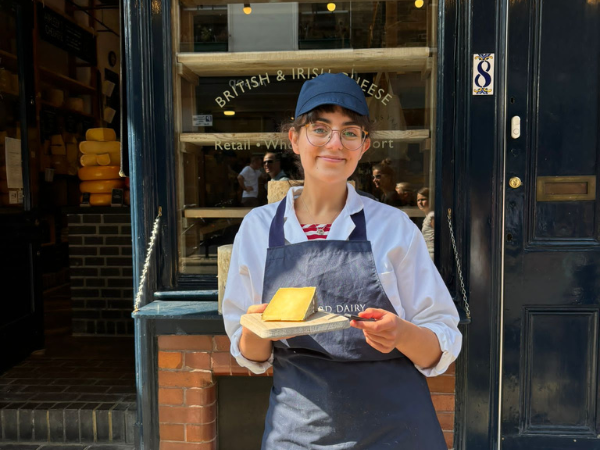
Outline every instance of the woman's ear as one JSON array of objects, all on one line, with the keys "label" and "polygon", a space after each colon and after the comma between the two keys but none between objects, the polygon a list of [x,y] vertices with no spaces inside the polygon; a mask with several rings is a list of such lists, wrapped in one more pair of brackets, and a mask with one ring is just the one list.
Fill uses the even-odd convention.
[{"label": "woman's ear", "polygon": [[288,137],[292,146],[292,149],[294,153],[299,155],[300,153],[298,144],[299,134],[296,130],[296,129],[292,127],[289,131],[288,133]]},{"label": "woman's ear", "polygon": [[371,142],[370,137],[369,139],[368,136],[363,145],[363,148],[361,153],[361,157],[363,156],[365,152],[369,149],[371,145]]}]

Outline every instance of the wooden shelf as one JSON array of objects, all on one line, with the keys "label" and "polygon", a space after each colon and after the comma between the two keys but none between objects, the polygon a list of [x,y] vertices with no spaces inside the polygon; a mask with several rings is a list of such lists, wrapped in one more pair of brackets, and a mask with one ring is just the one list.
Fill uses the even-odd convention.
[{"label": "wooden shelf", "polygon": [[42,107],[55,109],[67,113],[75,114],[94,119],[96,119],[96,117],[90,114],[83,112],[78,111],[64,106],[56,106],[47,101],[43,100],[41,103]]},{"label": "wooden shelf", "polygon": [[239,207],[230,207],[226,208],[216,207],[212,208],[209,207],[205,208],[190,208],[184,210],[184,218],[201,218],[205,219],[222,218],[244,218],[253,208]]},{"label": "wooden shelf", "polygon": [[[213,146],[218,143],[221,145],[234,143],[243,146],[266,146],[266,143],[284,145],[288,144],[287,137],[281,133],[182,133],[180,136],[180,142],[204,146],[204,145]],[[420,129],[418,130],[389,130],[374,132],[371,139],[376,141],[383,140],[388,140],[396,142],[420,142],[430,138],[430,130]]]},{"label": "wooden shelf", "polygon": [[43,67],[39,68],[41,81],[55,86],[61,88],[68,90],[70,94],[92,95],[96,94],[96,89],[90,86],[68,77],[57,73]]},{"label": "wooden shelf", "polygon": [[[222,208],[220,207],[202,207],[200,208],[189,208],[184,210],[184,218],[191,218],[214,219],[231,218],[244,218],[253,208],[237,207]],[[414,218],[425,217],[424,213],[416,207],[400,207],[399,209],[405,212],[409,217]],[[211,231],[211,225],[208,225],[205,231]]]},{"label": "wooden shelf", "polygon": [[14,72],[18,71],[17,70],[17,56],[9,52],[0,49],[0,67],[4,69],[8,69]]},{"label": "wooden shelf", "polygon": [[404,48],[317,50],[282,51],[270,52],[257,52],[179,53],[176,60],[201,77],[232,76],[255,76],[262,74],[276,75],[280,70],[283,74],[292,75],[292,69],[303,68],[306,73],[310,67],[325,71],[354,73],[372,73],[381,71],[392,72],[420,72],[426,70],[431,52],[429,47],[410,47]]}]

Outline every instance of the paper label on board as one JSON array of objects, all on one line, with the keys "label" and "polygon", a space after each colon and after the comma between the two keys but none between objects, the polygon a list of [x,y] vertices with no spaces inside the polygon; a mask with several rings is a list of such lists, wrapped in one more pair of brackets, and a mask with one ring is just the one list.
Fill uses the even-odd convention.
[{"label": "paper label on board", "polygon": [[212,126],[213,124],[213,116],[211,115],[193,115],[193,126]]},{"label": "paper label on board", "polygon": [[23,189],[22,167],[21,144],[21,140],[5,137],[5,144],[6,169],[7,177],[7,184],[9,189]]}]

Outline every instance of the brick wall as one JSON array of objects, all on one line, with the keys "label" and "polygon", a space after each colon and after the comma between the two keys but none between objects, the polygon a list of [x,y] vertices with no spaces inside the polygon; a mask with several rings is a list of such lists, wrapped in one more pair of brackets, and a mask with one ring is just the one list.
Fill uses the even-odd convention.
[{"label": "brick wall", "polygon": [[132,255],[131,224],[130,214],[95,214],[91,210],[89,214],[68,214],[68,228],[71,292],[73,312],[73,335],[133,335],[133,320],[130,315],[133,307]]},{"label": "brick wall", "polygon": [[[271,376],[272,372],[262,375],[256,375],[238,365],[229,352],[229,339],[225,336],[158,336],[158,374],[159,396],[160,450],[217,450],[217,405],[215,377],[224,375],[243,376]],[[453,442],[454,408],[455,398],[454,394],[455,378],[453,364],[445,375],[427,379],[434,403],[449,449]]]}]

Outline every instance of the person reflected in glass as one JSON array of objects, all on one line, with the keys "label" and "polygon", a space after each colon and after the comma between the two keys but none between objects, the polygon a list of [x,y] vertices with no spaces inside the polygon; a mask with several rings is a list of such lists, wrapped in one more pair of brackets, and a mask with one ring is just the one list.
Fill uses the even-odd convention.
[{"label": "person reflected in glass", "polygon": [[281,152],[267,152],[263,158],[263,167],[268,178],[267,182],[270,180],[276,181],[283,180],[289,180],[288,176],[282,167],[282,156]]},{"label": "person reflected in glass", "polygon": [[401,182],[397,183],[395,189],[398,195],[403,206],[417,206],[416,197],[415,199],[414,191],[411,186],[409,182]]},{"label": "person reflected in glass", "polygon": [[417,193],[417,207],[426,214],[422,226],[422,233],[425,240],[430,257],[433,259],[434,255],[434,213],[431,209],[429,198],[430,189],[426,187],[422,187]]},{"label": "person reflected in glass", "polygon": [[387,158],[372,168],[373,180],[374,185],[378,189],[379,199],[381,202],[392,206],[402,206],[401,200],[398,194],[395,190],[394,172],[391,166],[391,159]]},{"label": "person reflected in glass", "polygon": [[242,191],[242,205],[246,207],[256,207],[261,205],[258,198],[259,190],[259,178],[261,175],[262,156],[256,155],[251,157],[250,165],[244,167],[238,176],[238,181]]}]

